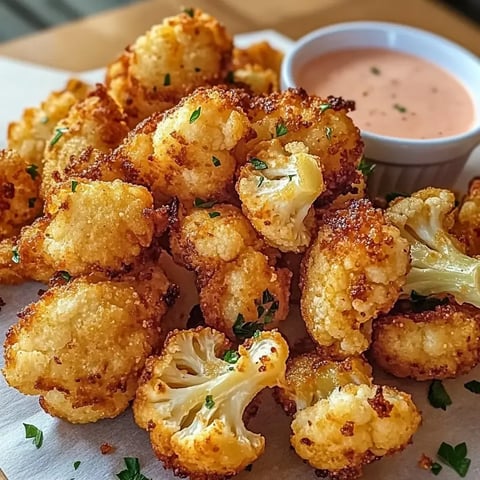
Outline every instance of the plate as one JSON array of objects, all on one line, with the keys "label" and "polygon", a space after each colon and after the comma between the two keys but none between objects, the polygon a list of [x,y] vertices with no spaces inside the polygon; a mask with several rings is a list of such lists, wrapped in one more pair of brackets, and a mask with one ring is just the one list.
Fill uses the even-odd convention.
[{"label": "plate", "polygon": [[[48,415],[39,407],[37,397],[25,396],[8,387],[0,374],[0,429],[3,441],[0,450],[0,467],[10,480],[27,480],[111,479],[124,468],[123,457],[138,457],[144,474],[154,480],[171,480],[176,477],[164,469],[152,453],[147,433],[135,426],[130,409],[116,419],[85,425],[72,425]],[[415,436],[414,443],[400,454],[384,459],[365,468],[364,480],[404,480],[433,478],[431,473],[420,470],[417,464],[422,453],[434,458],[441,441],[452,444],[467,443],[472,464],[467,479],[480,479],[480,437],[478,433],[478,416],[480,412],[480,397],[465,390],[462,384],[473,379],[480,379],[480,367],[472,372],[456,380],[444,382],[454,404],[445,411],[433,409],[427,402],[427,384],[395,379],[380,372],[375,373],[375,383],[394,385],[412,394],[416,403],[423,413],[423,425]],[[92,82],[102,81],[103,69],[74,74],[8,59],[0,57],[0,148],[4,147],[8,122],[19,118],[24,108],[38,104],[50,91],[62,88],[67,78],[73,76]],[[258,414],[248,427],[266,436],[266,452],[253,466],[252,471],[239,474],[238,480],[287,480],[316,478],[314,471],[300,460],[289,446],[289,420],[267,391],[263,395],[263,401]],[[0,296],[7,302],[0,312],[0,336],[3,340],[7,328],[16,321],[16,313],[29,302],[35,301],[41,284],[29,283],[16,287],[0,286]],[[236,36],[236,45],[245,46],[256,41],[265,40],[285,52],[294,42],[274,31],[268,30]],[[464,192],[469,178],[480,172],[480,148],[470,159],[455,187]],[[44,432],[44,444],[39,450],[25,436],[23,423],[34,424]],[[445,467],[438,478],[442,480],[451,480],[459,478],[455,472]],[[105,442],[115,447],[115,451],[108,455],[101,455],[100,447]],[[76,472],[72,464],[82,462]]]}]

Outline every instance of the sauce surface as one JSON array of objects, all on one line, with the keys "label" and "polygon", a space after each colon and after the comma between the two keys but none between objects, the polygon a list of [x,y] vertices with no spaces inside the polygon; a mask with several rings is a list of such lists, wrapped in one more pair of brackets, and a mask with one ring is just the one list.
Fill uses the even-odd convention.
[{"label": "sauce surface", "polygon": [[445,70],[421,58],[398,51],[375,48],[360,48],[329,52],[318,57],[304,66],[297,74],[296,83],[308,91],[323,97],[333,95],[355,100],[357,109],[349,114],[360,129],[394,137],[422,139],[444,137],[458,134],[469,130],[475,119],[474,105],[469,93],[457,79]]}]

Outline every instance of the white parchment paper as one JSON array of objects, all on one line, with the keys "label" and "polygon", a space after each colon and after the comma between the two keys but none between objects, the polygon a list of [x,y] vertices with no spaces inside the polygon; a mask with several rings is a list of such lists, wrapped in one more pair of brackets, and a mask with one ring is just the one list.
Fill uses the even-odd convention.
[{"label": "white parchment paper", "polygon": [[[135,426],[130,409],[115,419],[87,425],[72,425],[48,415],[41,410],[36,397],[27,397],[8,387],[0,374],[0,467],[10,480],[78,480],[115,479],[117,473],[124,469],[123,457],[138,457],[144,474],[151,479],[165,480],[174,478],[155,458],[149,445],[148,434]],[[480,395],[475,395],[464,389],[463,384],[472,379],[480,380],[480,368],[476,368],[471,374],[453,381],[444,382],[453,402],[446,412],[431,408],[426,397],[428,384],[394,379],[376,371],[375,382],[394,385],[412,394],[416,403],[423,412],[423,423],[412,444],[402,453],[375,463],[365,468],[365,480],[393,480],[434,479],[432,473],[419,469],[417,464],[422,452],[433,458],[442,440],[454,445],[466,441],[472,463],[467,479],[480,480],[480,435],[479,431]],[[289,420],[271,398],[271,392],[266,391],[258,414],[248,427],[266,436],[266,451],[250,472],[245,472],[237,476],[239,480],[270,480],[316,479],[314,472],[298,458],[289,446]],[[0,58],[0,147],[4,148],[7,123],[19,117],[25,107],[38,104],[52,90],[62,87],[69,73],[53,70]],[[29,283],[21,286],[12,287],[0,285],[0,295],[7,304],[0,310],[0,337],[2,341],[9,326],[16,322],[16,313],[28,303],[37,300],[40,284]],[[238,36],[237,45],[245,45],[265,38],[278,48],[287,49],[292,42],[275,32],[266,31]],[[480,172],[480,150],[476,151],[470,160],[456,187],[465,190],[467,180]],[[37,450],[30,440],[25,439],[23,423],[32,423],[44,432],[44,444]],[[196,301],[195,291],[186,291],[179,303],[179,315],[185,314]],[[172,281],[193,287],[192,277],[181,279],[182,273],[177,270]],[[445,466],[438,478],[444,480],[459,478],[457,474]],[[93,81],[101,79],[101,72],[97,71],[75,76]],[[112,454],[102,455],[99,448],[104,442],[116,447]],[[293,332],[297,329],[294,317],[286,329]],[[76,471],[72,465],[75,461],[82,462]]]}]

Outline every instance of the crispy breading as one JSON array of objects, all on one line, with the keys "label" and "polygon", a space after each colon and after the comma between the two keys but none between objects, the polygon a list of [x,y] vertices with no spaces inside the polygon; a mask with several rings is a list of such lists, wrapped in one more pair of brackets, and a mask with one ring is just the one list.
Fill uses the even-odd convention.
[{"label": "crispy breading", "polygon": [[[352,107],[351,103],[338,98],[330,97],[326,99],[309,95],[302,89],[289,89],[284,92],[255,97],[251,100],[248,114],[257,135],[240,143],[235,152],[240,163],[246,163],[249,153],[257,143],[277,137],[283,145],[293,142],[301,142],[307,146],[309,154],[320,157],[325,185],[325,190],[319,198],[319,202],[328,203],[339,195],[351,192],[357,179],[357,167],[362,156],[363,146],[359,131],[347,114]],[[280,131],[285,133],[279,136]],[[279,130],[279,125],[284,127]]]},{"label": "crispy breading", "polygon": [[322,476],[328,476],[333,479],[352,480],[361,476],[363,466],[381,457],[403,450],[411,441],[412,436],[420,425],[421,417],[410,396],[391,387],[348,384],[333,391],[328,398],[320,400],[311,406],[297,412],[291,426],[293,432],[291,443],[297,454],[320,472]]},{"label": "crispy breading", "polygon": [[291,272],[285,268],[276,268],[270,265],[268,257],[248,246],[236,259],[222,265],[210,276],[199,279],[200,289],[200,304],[206,324],[219,330],[232,339],[243,336],[238,333],[244,323],[250,323],[255,324],[255,328],[250,328],[250,337],[254,329],[274,328],[287,317],[289,309],[289,303]]},{"label": "crispy breading", "polygon": [[214,18],[198,9],[193,9],[191,14],[183,12],[176,16],[165,18],[161,24],[153,26],[148,32],[136,39],[115,62],[108,67],[106,81],[109,92],[127,113],[130,126],[134,126],[140,121],[155,112],[162,112],[172,107],[197,87],[218,84],[224,81],[230,64],[233,47],[232,40],[223,26]]},{"label": "crispy breading", "polygon": [[94,422],[100,419],[115,417],[127,408],[135,393],[138,379],[146,359],[157,345],[159,336],[159,320],[167,308],[165,301],[170,285],[166,277],[157,267],[145,268],[147,275],[118,282],[106,281],[95,282],[86,278],[73,279],[65,285],[52,287],[37,302],[26,307],[20,314],[20,321],[9,330],[5,344],[5,366],[3,373],[8,383],[25,394],[41,395],[40,403],[47,412],[74,423]]},{"label": "crispy breading", "polygon": [[377,363],[386,371],[398,377],[409,377],[420,380],[454,378],[460,375],[467,373],[480,362],[480,310],[466,304],[461,306],[453,302],[436,306],[434,310],[428,310],[419,312],[391,313],[380,317],[374,322],[372,348],[373,355]]},{"label": "crispy breading", "polygon": [[21,227],[30,223],[42,212],[42,203],[39,197],[39,191],[40,180],[38,168],[33,167],[15,151],[11,150],[0,150],[0,242],[3,238],[19,235]]},{"label": "crispy breading", "polygon": [[[64,171],[71,165],[73,159],[79,156],[86,148],[93,148],[101,152],[108,152],[120,144],[123,139],[128,133],[129,129],[125,121],[125,117],[115,102],[107,93],[106,88],[102,85],[98,84],[95,89],[84,100],[79,102],[71,108],[66,117],[56,124],[49,143],[45,149],[41,191],[43,196],[55,186],[68,178],[75,173],[71,167],[67,176]],[[82,167],[86,167],[84,160]]]},{"label": "crispy breading", "polygon": [[23,272],[22,265],[17,262],[17,258],[15,255],[15,263],[13,260],[17,241],[16,237],[11,237],[0,241],[0,284],[16,284],[21,283],[25,280]]},{"label": "crispy breading", "polygon": [[27,163],[35,165],[39,168],[39,174],[43,166],[42,161],[46,143],[51,138],[55,125],[62,119],[66,117],[71,107],[86,96],[90,87],[85,83],[75,79],[70,79],[64,90],[52,92],[38,107],[25,109],[22,117],[19,121],[10,123],[8,129],[8,148],[16,150]]},{"label": "crispy breading", "polygon": [[43,264],[54,271],[63,270],[73,275],[87,274],[94,270],[113,272],[122,271],[138,257],[143,250],[150,245],[154,237],[157,221],[166,226],[166,212],[153,210],[153,198],[146,188],[125,183],[118,180],[113,182],[89,181],[78,178],[59,185],[46,200],[45,209],[45,216],[38,219],[30,226],[24,228],[18,242],[18,250],[21,263],[25,263],[25,270],[29,270],[39,263]]},{"label": "crispy breading", "polygon": [[458,213],[455,224],[453,228],[453,234],[459,238],[466,246],[466,251],[467,255],[472,256],[480,255],[480,178],[476,177],[470,181],[468,192],[461,204]]},{"label": "crispy breading", "polygon": [[374,209],[369,201],[365,199],[351,201],[344,209],[328,210],[321,215],[318,236],[303,259],[301,276],[302,290],[301,307],[302,315],[311,336],[318,344],[331,354],[340,358],[361,353],[369,347],[370,341],[371,320],[380,314],[388,312],[397,300],[406,276],[409,264],[409,253],[408,242],[401,237],[398,229],[387,223],[381,210]]},{"label": "crispy breading", "polygon": [[154,115],[140,124],[112,154],[113,162],[122,161],[127,180],[148,186],[157,201],[167,200],[175,196],[187,204],[191,204],[197,197],[205,200],[230,201],[235,198],[233,185],[237,159],[230,152],[249,131],[249,121],[242,108],[246,94],[235,90],[225,90],[217,87],[209,89],[201,88],[182,100],[177,106],[162,115]]},{"label": "crispy breading", "polygon": [[175,261],[189,269],[205,272],[212,272],[224,263],[234,261],[248,246],[260,251],[265,248],[265,244],[258,236],[250,223],[238,207],[226,204],[216,204],[208,208],[194,208],[188,213],[181,207],[170,230],[170,248]]}]

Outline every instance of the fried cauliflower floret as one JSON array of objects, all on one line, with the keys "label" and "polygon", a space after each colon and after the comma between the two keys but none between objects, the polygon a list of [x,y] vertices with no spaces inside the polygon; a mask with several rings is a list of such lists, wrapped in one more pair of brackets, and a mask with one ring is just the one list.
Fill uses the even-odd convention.
[{"label": "fried cauliflower floret", "polygon": [[293,142],[283,146],[278,139],[260,143],[249,155],[249,162],[241,168],[236,188],[242,203],[242,210],[258,232],[263,236],[270,245],[284,252],[302,252],[308,247],[315,229],[315,217],[313,203],[325,189],[319,158],[308,153],[308,149],[302,142]]},{"label": "fried cauliflower floret", "polygon": [[50,140],[55,126],[60,120],[66,117],[71,107],[86,96],[90,86],[81,81],[72,79],[68,81],[64,90],[60,91],[52,92],[40,106],[35,108],[29,108],[25,110],[21,120],[11,123],[8,128],[8,148],[17,151],[22,158],[29,164],[37,166],[40,174],[42,170],[42,161],[45,148],[46,142]]},{"label": "fried cauliflower floret", "polygon": [[170,245],[172,254],[176,262],[194,271],[210,272],[215,270],[225,263],[233,261],[249,247],[261,251],[265,246],[263,242],[258,236],[248,220],[236,206],[225,204],[216,204],[208,208],[203,205],[199,208],[194,208],[188,213],[180,209],[170,231]]},{"label": "fried cauliflower floret", "polygon": [[[116,416],[126,409],[135,394],[137,383],[146,359],[157,344],[159,335],[159,320],[166,310],[165,298],[170,284],[162,272],[148,276],[121,282],[101,281],[94,283],[85,278],[74,279],[65,285],[53,287],[35,303],[27,306],[20,315],[20,321],[9,330],[5,344],[5,367],[3,372],[8,384],[25,394],[41,396],[40,403],[47,412],[73,423],[86,423]],[[143,294],[142,289],[149,292],[148,298]]]},{"label": "fried cauliflower floret", "polygon": [[249,127],[248,119],[240,106],[244,96],[238,91],[228,91],[220,88],[202,89],[196,91],[162,116],[154,116],[142,123],[112,155],[129,167],[130,173],[136,172],[135,182],[149,186],[156,199],[167,200],[175,196],[187,204],[192,204],[195,199],[224,201],[233,199],[234,190],[233,186],[236,161],[231,152],[240,139],[247,134]]},{"label": "fried cauliflower floret", "polygon": [[176,475],[187,476],[194,480],[221,479],[234,475],[256,460],[263,453],[265,441],[263,437],[246,429],[242,417],[246,407],[263,388],[277,386],[283,381],[288,350],[286,342],[277,331],[263,332],[239,347],[238,353],[232,351],[228,361],[222,359],[231,345],[224,335],[209,328],[200,328],[195,330],[175,331],[168,337],[162,355],[148,359],[133,406],[136,424],[149,431],[153,449],[166,468],[171,468]]},{"label": "fried cauliflower floret", "polygon": [[361,475],[363,465],[367,464],[378,458],[404,449],[411,440],[412,436],[420,425],[421,417],[410,396],[391,387],[348,384],[333,391],[328,398],[320,400],[311,406],[297,412],[291,426],[293,432],[291,443],[298,455],[324,474],[329,474],[330,478],[355,479]]},{"label": "fried cauliflower floret", "polygon": [[397,228],[387,223],[381,210],[374,209],[369,201],[365,199],[350,202],[345,209],[328,210],[322,215],[317,238],[307,252],[302,263],[301,282],[301,312],[309,333],[318,345],[330,354],[340,358],[361,353],[370,346],[371,320],[380,314],[388,312],[397,300],[404,282],[409,263],[408,244],[401,236]]},{"label": "fried cauliflower floret", "polygon": [[462,248],[457,239],[449,233],[453,225],[453,215],[455,207],[455,197],[451,191],[429,187],[414,193],[410,197],[402,198],[392,203],[386,211],[385,215],[390,222],[398,227],[402,235],[410,243],[411,268],[403,288],[404,293],[410,295],[413,290],[418,294],[426,296],[438,294],[451,294],[459,304],[468,303],[480,308],[480,261],[463,253]]},{"label": "fried cauliflower floret", "polygon": [[386,371],[398,377],[409,377],[420,380],[454,378],[462,374],[467,373],[480,362],[480,310],[467,305],[460,306],[454,303],[445,305],[437,305],[435,309],[420,312],[398,313],[393,313],[380,317],[374,322],[372,352],[377,363]]},{"label": "fried cauliflower floret", "polygon": [[352,102],[346,102],[339,98],[330,97],[326,99],[308,95],[303,89],[290,89],[283,92],[256,97],[251,100],[248,112],[256,136],[247,138],[239,144],[235,151],[240,163],[246,163],[249,154],[260,142],[276,138],[283,146],[292,142],[302,142],[308,149],[308,154],[320,157],[325,188],[318,201],[323,204],[331,201],[339,195],[351,192],[358,177],[357,167],[362,156],[363,146],[359,131],[347,115],[348,111],[353,108]]},{"label": "fried cauliflower floret", "polygon": [[256,330],[261,330],[265,328],[274,328],[287,317],[289,309],[289,303],[291,272],[285,268],[276,268],[270,265],[267,256],[249,247],[234,260],[219,267],[212,275],[205,278],[201,276],[199,280],[200,288],[200,305],[206,324],[223,332],[231,339],[242,339],[252,336]]},{"label": "fried cauliflower floret", "polygon": [[290,358],[287,364],[286,378],[285,385],[279,389],[277,397],[286,412],[291,415],[313,405],[320,400],[328,397],[335,388],[342,387],[348,384],[359,384],[371,385],[372,375],[372,369],[363,357],[352,357],[337,362],[325,359],[315,352],[309,352]]},{"label": "fried cauliflower floret", "polygon": [[120,144],[123,139],[128,133],[129,129],[126,124],[124,115],[112,98],[108,95],[104,86],[98,84],[95,90],[91,92],[85,100],[81,101],[72,107],[65,118],[56,125],[44,153],[44,166],[42,178],[42,192],[43,196],[56,185],[69,177],[64,172],[72,164],[72,159],[80,155],[82,151],[90,147],[102,152],[108,152]]},{"label": "fried cauliflower floret", "polygon": [[153,210],[153,198],[146,188],[125,183],[118,180],[113,182],[87,181],[78,179],[63,183],[47,198],[45,206],[45,216],[38,219],[30,226],[24,228],[18,242],[18,250],[21,263],[25,263],[27,269],[39,262],[58,270],[68,271],[73,276],[96,270],[120,271],[133,262],[144,249],[149,246],[154,236],[158,214],[163,213]]},{"label": "fried cauliflower floret", "polygon": [[36,167],[31,167],[27,161],[18,155],[18,153],[12,150],[0,150],[0,241],[5,238],[20,234],[21,227],[32,222],[42,211],[42,203],[38,198],[38,193],[40,181],[39,175]]},{"label": "fried cauliflower floret", "polygon": [[[0,284],[15,284],[22,283],[25,279],[20,263],[17,262],[17,257],[13,254],[16,249],[16,244],[17,240],[14,236],[0,241]],[[14,257],[16,261],[13,261]]]},{"label": "fried cauliflower floret", "polygon": [[198,9],[193,9],[191,14],[184,12],[176,16],[167,18],[160,24],[154,26],[127,48],[120,58],[108,67],[106,81],[109,92],[127,113],[131,127],[135,126],[138,122],[155,112],[162,112],[172,107],[197,87],[218,84],[225,79],[230,62],[233,48],[232,40],[223,26],[214,18]]},{"label": "fried cauliflower floret", "polygon": [[468,192],[466,196],[463,200],[459,210],[453,232],[456,236],[461,238],[466,244],[466,253],[470,256],[475,256],[480,255],[480,178],[475,178],[470,182]]}]

